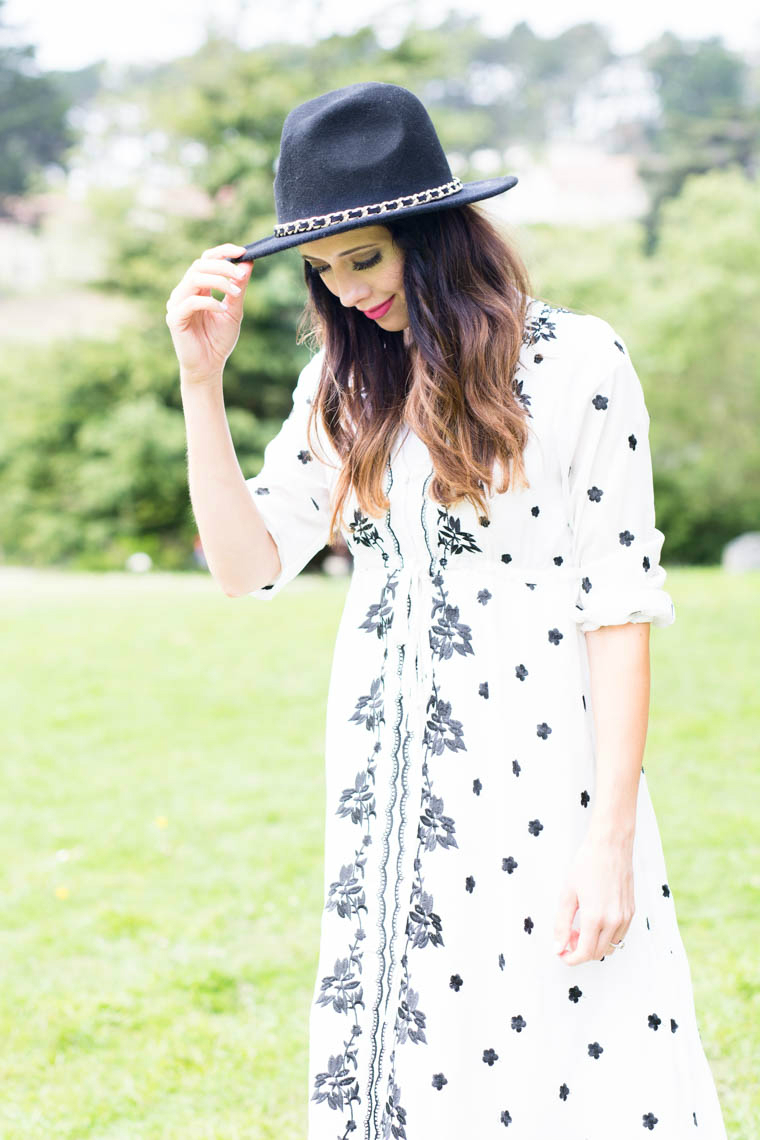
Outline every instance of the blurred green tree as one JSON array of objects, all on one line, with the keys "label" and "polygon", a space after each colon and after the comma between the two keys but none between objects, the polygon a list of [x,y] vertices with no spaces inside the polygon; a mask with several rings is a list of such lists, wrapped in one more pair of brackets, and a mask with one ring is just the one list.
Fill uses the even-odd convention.
[{"label": "blurred green tree", "polygon": [[[40,186],[34,179],[46,164],[62,164],[69,149],[76,139],[76,133],[67,120],[73,90],[82,89],[81,83],[67,88],[58,80],[55,73],[41,74],[35,62],[36,48],[32,45],[10,45],[0,44],[0,214],[8,213],[8,199]],[[6,37],[11,30],[4,15],[5,0],[0,0],[0,29]]]},{"label": "blurred green tree", "polygon": [[640,158],[639,173],[648,188],[651,202],[645,220],[646,235],[645,248],[651,252],[658,239],[658,229],[663,202],[677,196],[689,175],[738,166],[751,178],[757,173],[760,144],[760,102],[752,92],[750,67],[743,57],[725,47],[719,36],[687,44],[668,31],[647,49],[645,57],[656,82],[662,113],[648,131],[650,152]]}]

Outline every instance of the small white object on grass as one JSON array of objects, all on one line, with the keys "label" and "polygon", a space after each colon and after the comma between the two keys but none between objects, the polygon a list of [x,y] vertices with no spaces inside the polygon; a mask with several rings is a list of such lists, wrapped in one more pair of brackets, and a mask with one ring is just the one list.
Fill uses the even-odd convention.
[{"label": "small white object on grass", "polygon": [[739,573],[760,570],[760,531],[748,531],[734,538],[723,547],[721,561],[722,569],[730,573]]},{"label": "small white object on grass", "polygon": [[150,555],[145,552],[135,552],[126,559],[125,565],[127,570],[138,573],[143,573],[151,570],[153,565]]},{"label": "small white object on grass", "polygon": [[323,572],[331,577],[339,577],[348,575],[352,569],[351,560],[337,554],[327,554],[323,560],[321,566]]}]

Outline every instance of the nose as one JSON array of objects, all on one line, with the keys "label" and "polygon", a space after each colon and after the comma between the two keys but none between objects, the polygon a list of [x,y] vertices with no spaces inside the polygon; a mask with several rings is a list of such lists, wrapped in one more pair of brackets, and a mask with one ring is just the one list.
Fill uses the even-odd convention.
[{"label": "nose", "polygon": [[350,278],[338,283],[339,296],[341,303],[344,307],[355,307],[360,301],[368,299],[371,295],[371,290],[368,285],[355,278]]}]

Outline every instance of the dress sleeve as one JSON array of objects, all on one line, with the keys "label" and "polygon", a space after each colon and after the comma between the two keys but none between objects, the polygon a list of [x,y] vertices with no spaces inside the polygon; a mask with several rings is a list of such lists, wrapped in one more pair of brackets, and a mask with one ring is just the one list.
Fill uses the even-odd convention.
[{"label": "dress sleeve", "polygon": [[[257,475],[246,480],[246,484],[277,547],[282,570],[273,582],[248,593],[249,597],[272,600],[327,543],[329,534],[330,500],[326,453],[321,449],[316,454],[310,449],[306,429],[312,402],[320,377],[323,352],[319,351],[301,371],[293,393],[293,407],[279,431],[265,448],[263,466]],[[316,419],[312,427],[312,440],[319,445],[319,428]]]},{"label": "dress sleeve", "polygon": [[659,560],[665,536],[656,526],[649,430],[650,419],[642,387],[623,340],[607,322],[592,316],[584,318],[593,322],[600,341],[587,366],[583,366],[570,412],[561,428],[570,443],[565,471],[575,566],[580,570],[574,617],[583,633],[605,626],[648,622],[656,626],[668,626],[676,620],[672,597],[663,589],[667,574]]}]

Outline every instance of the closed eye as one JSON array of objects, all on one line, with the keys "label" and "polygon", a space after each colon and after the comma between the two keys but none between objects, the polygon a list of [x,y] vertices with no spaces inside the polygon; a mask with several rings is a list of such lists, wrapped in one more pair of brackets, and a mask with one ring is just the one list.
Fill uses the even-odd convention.
[{"label": "closed eye", "polygon": [[[374,266],[380,262],[382,258],[382,252],[378,251],[367,260],[363,261],[355,261],[351,263],[354,270],[363,270]],[[332,267],[328,265],[317,266],[309,263],[313,272],[321,276]]]},{"label": "closed eye", "polygon": [[353,262],[353,269],[367,269],[379,263],[382,257],[381,251],[378,251],[366,261]]}]

